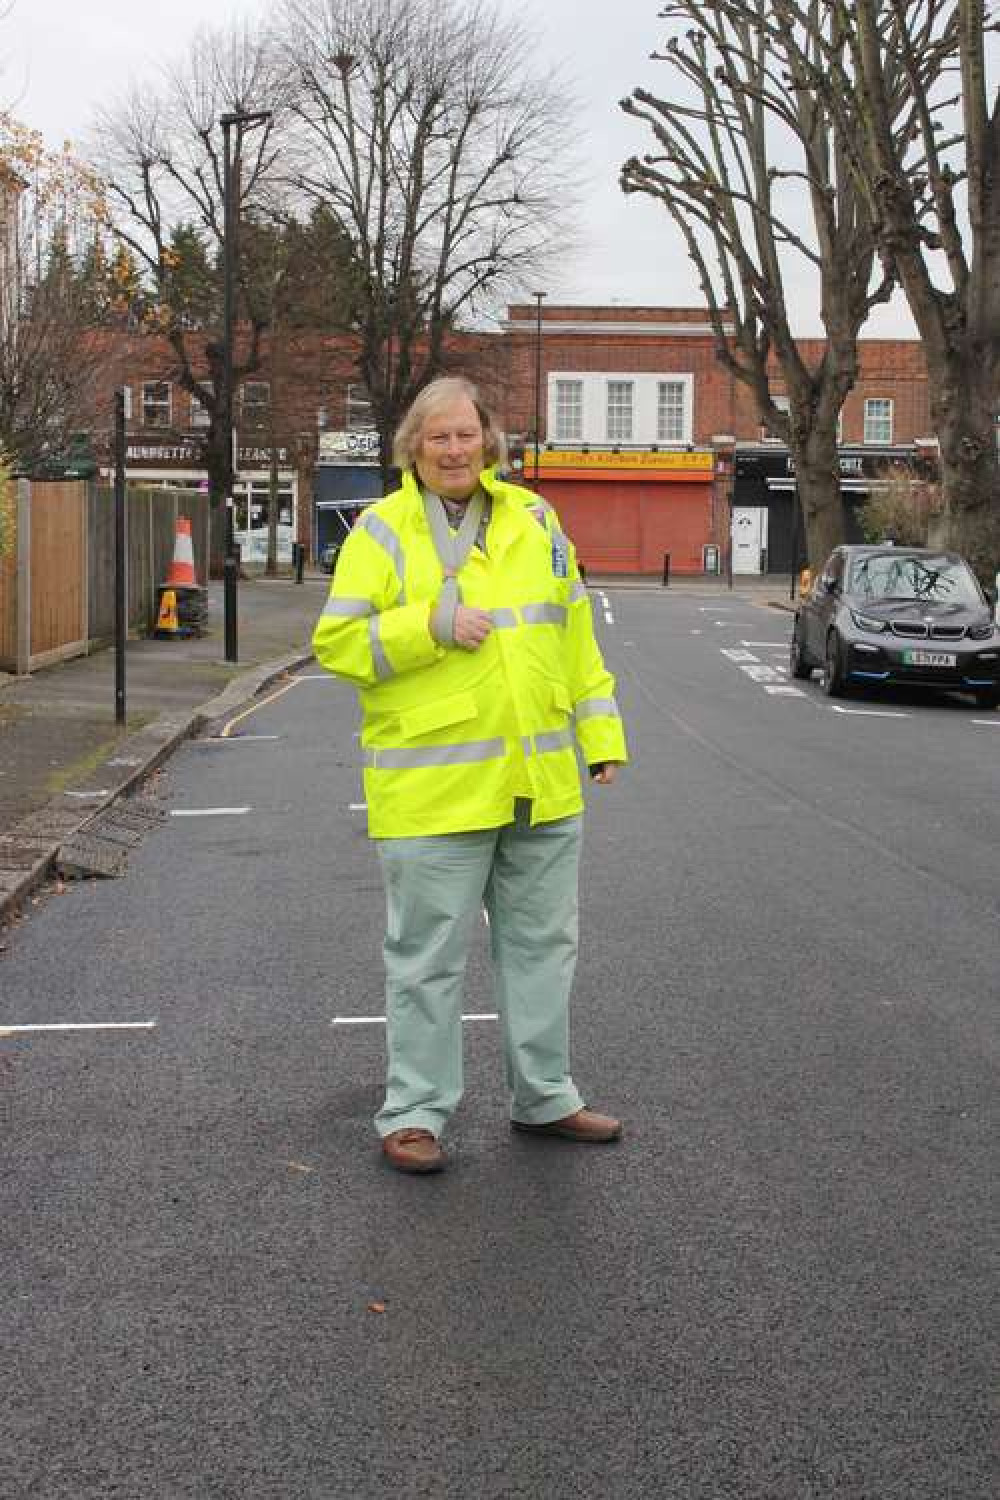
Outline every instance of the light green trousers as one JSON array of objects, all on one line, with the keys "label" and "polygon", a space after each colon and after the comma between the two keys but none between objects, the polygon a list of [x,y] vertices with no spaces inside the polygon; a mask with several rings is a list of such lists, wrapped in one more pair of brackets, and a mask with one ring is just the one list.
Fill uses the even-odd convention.
[{"label": "light green trousers", "polygon": [[583,1102],[569,1075],[568,1007],[576,960],[578,932],[578,883],[582,822],[579,816],[530,827],[526,805],[518,804],[516,821],[498,828],[467,833],[377,841],[387,899],[387,933],[385,944],[388,1062],[386,1099],[374,1122],[381,1136],[406,1127],[421,1127],[439,1135],[463,1094],[462,989],[469,947],[484,906],[489,918],[497,1010],[500,1016],[512,1118],[527,1123],[548,1123],[580,1110]]}]

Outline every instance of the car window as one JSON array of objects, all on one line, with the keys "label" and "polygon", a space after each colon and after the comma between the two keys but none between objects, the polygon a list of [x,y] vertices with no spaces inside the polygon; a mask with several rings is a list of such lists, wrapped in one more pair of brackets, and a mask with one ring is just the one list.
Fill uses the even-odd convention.
[{"label": "car window", "polygon": [[917,600],[923,602],[975,605],[982,602],[978,587],[965,562],[942,555],[914,556],[894,551],[855,558],[851,569],[849,593],[867,599]]}]

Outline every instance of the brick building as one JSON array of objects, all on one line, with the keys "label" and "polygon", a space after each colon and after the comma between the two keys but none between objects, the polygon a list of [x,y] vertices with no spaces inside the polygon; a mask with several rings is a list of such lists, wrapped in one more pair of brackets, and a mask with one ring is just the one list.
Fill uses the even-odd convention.
[{"label": "brick building", "polygon": [[[510,435],[513,471],[552,500],[590,571],[659,574],[668,553],[673,571],[692,575],[722,565],[731,533],[735,571],[785,571],[796,563],[795,475],[786,450],[761,430],[749,393],[716,359],[707,314],[697,308],[514,305],[498,331],[453,336],[449,362],[477,378]],[[260,370],[242,380],[234,400],[239,452],[237,528],[249,557],[259,550],[272,467],[277,469],[283,551],[297,538],[316,555],[324,542],[340,535],[359,505],[379,493],[378,451],[350,337],[290,332],[274,347],[265,339]],[[174,356],[164,338],[105,333],[102,363],[107,384],[101,407],[110,413],[112,388],[124,384],[130,394],[129,478],[155,484],[206,485],[199,445],[207,414],[177,383]],[[849,498],[861,499],[888,461],[914,463],[929,432],[927,383],[920,345],[913,341],[863,341],[860,378],[845,405],[842,426],[842,479]],[[97,436],[107,456],[110,431]]]}]

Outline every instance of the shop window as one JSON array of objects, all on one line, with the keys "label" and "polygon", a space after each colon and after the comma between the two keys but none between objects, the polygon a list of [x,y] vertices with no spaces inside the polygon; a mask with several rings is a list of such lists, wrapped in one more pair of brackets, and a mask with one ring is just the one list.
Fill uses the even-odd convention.
[{"label": "shop window", "polygon": [[171,424],[171,387],[169,382],[156,381],[158,382],[144,382],[142,386],[142,425],[149,428],[169,428]]},{"label": "shop window", "polygon": [[583,438],[583,382],[578,380],[555,380],[555,419],[554,440],[558,442],[580,442]]},{"label": "shop window", "polygon": [[346,387],[345,400],[345,430],[350,431],[370,431],[374,426],[371,402],[366,386],[359,383],[348,383]]},{"label": "shop window", "polygon": [[[210,413],[193,393],[190,397],[189,425],[192,430],[202,431],[208,429],[210,422]],[[210,382],[200,382],[206,387],[211,395],[213,388]]]},{"label": "shop window", "polygon": [[891,445],[893,439],[893,401],[887,398],[873,398],[865,400],[864,411],[864,443],[869,444]]},{"label": "shop window", "polygon": [[631,442],[633,434],[633,384],[629,381],[607,381],[607,439],[610,443]]}]

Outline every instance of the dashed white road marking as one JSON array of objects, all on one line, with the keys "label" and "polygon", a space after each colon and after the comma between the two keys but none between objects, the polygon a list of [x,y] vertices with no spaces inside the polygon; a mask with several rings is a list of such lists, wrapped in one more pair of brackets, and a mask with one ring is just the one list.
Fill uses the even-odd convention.
[{"label": "dashed white road marking", "polygon": [[237,816],[249,814],[251,809],[248,805],[238,807],[221,807],[198,809],[170,809],[170,817],[191,817]]},{"label": "dashed white road marking", "polygon": [[805,697],[803,690],[797,687],[785,684],[787,685],[765,685],[765,691],[770,695],[779,695]]},{"label": "dashed white road marking", "polygon": [[[335,1016],[331,1021],[331,1025],[338,1026],[361,1026],[374,1025],[383,1026],[387,1023],[384,1015],[379,1016],[360,1017],[348,1016]],[[461,1016],[462,1022],[478,1022],[495,1021],[499,1019],[498,1013],[468,1013]]]},{"label": "dashed white road marking", "polygon": [[832,711],[843,715],[906,719],[911,715],[902,712],[848,708],[841,705],[829,705]]},{"label": "dashed white road marking", "polygon": [[764,683],[779,680],[782,674],[776,669],[764,664],[739,664],[742,671],[754,681]]},{"label": "dashed white road marking", "polygon": [[0,1036],[8,1036],[33,1033],[59,1033],[76,1032],[154,1030],[158,1023],[154,1021],[139,1022],[51,1023],[20,1023],[0,1025]]},{"label": "dashed white road marking", "polygon": [[354,812],[367,811],[367,802],[362,802],[360,803],[356,803],[348,804],[348,810]]},{"label": "dashed white road marking", "polygon": [[216,745],[227,746],[237,744],[244,744],[249,742],[276,741],[283,737],[276,734],[254,735],[247,734],[243,735],[234,735],[224,738],[220,736],[215,736],[193,742],[198,745]]},{"label": "dashed white road marking", "polygon": [[970,720],[970,723],[982,727],[1000,728],[1000,717],[990,720],[984,720],[976,719]]},{"label": "dashed white road marking", "polygon": [[69,790],[64,792],[63,795],[76,799],[83,800],[94,800],[112,795],[112,789],[97,789],[90,791],[79,791]]},{"label": "dashed white road marking", "polygon": [[740,648],[721,648],[719,652],[729,660],[735,663],[756,663],[760,660],[754,653]]},{"label": "dashed white road marking", "polygon": [[745,647],[750,647],[787,650],[788,646],[788,641],[761,641],[743,640],[741,644]]}]

